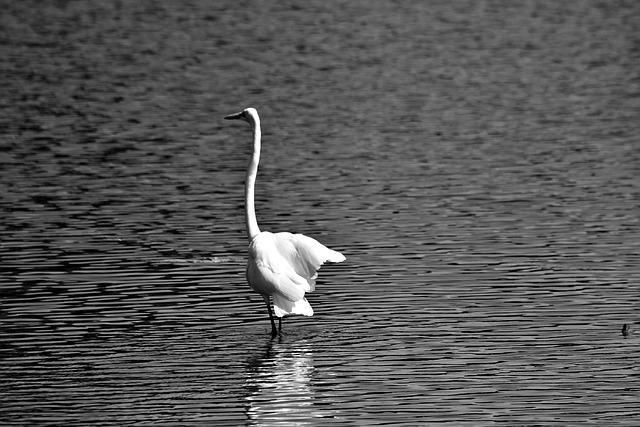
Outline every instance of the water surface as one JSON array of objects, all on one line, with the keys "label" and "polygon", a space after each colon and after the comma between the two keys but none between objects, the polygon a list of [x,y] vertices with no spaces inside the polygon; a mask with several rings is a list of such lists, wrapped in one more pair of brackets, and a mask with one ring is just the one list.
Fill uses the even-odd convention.
[{"label": "water surface", "polygon": [[[23,2],[5,3],[0,19],[2,84],[0,126],[0,417],[5,425],[498,425],[635,425],[639,414],[639,326],[640,75],[640,6],[635,2],[419,2],[415,4],[364,1],[287,3],[243,2]],[[258,219],[263,230],[303,232],[346,254],[347,262],[322,269],[316,292],[308,296],[316,316],[285,318],[283,335],[272,341],[261,297],[250,292],[244,278],[246,251],[242,198],[244,170],[251,148],[247,124],[225,122],[222,117],[248,106],[259,109],[264,125],[263,154],[256,192]],[[632,326],[630,336],[619,333],[624,323]]]}]

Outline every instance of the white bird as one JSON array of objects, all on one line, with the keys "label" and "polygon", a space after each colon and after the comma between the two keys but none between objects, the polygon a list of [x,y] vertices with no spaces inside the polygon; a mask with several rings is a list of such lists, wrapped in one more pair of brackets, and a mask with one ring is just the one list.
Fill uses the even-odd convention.
[{"label": "white bird", "polygon": [[[247,169],[245,183],[245,217],[247,233],[250,242],[249,249],[249,257],[246,275],[248,283],[254,291],[262,295],[267,305],[272,329],[271,333],[274,337],[281,328],[282,317],[290,314],[313,315],[313,310],[305,297],[305,293],[314,291],[318,271],[325,262],[341,262],[346,259],[341,253],[328,248],[312,238],[302,234],[261,232],[256,219],[254,200],[254,189],[259,163],[261,144],[261,130],[258,112],[253,108],[247,108],[241,112],[224,117],[229,120],[238,119],[248,122],[251,126],[253,134],[253,152]],[[275,315],[279,318],[279,329],[276,329],[269,297],[272,296]]]}]

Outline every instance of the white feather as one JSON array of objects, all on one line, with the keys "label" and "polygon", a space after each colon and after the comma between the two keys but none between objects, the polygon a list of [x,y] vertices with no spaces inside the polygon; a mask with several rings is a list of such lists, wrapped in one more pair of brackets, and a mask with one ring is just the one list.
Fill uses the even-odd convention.
[{"label": "white feather", "polygon": [[286,315],[295,314],[303,315],[308,316],[313,316],[314,313],[312,308],[305,297],[301,299],[296,301],[290,301],[277,295],[273,295],[273,299],[274,313],[277,317],[282,317]]},{"label": "white feather", "polygon": [[302,314],[310,316],[314,313],[304,296],[305,292],[312,292],[315,288],[317,272],[325,262],[340,262],[346,259],[340,252],[331,250],[312,238],[301,234],[260,232],[252,241],[249,247],[249,258],[247,270],[247,279],[253,290],[263,295],[271,295],[274,300],[274,305],[276,316],[281,317],[285,314]]}]

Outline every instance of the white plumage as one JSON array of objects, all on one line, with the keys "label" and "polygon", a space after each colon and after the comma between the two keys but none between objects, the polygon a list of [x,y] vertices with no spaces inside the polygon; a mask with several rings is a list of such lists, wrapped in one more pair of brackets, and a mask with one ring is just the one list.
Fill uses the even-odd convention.
[{"label": "white plumage", "polygon": [[254,238],[249,247],[249,259],[247,271],[247,279],[252,288],[260,294],[272,296],[275,314],[278,318],[290,314],[313,315],[313,310],[304,296],[306,292],[314,292],[318,269],[326,262],[341,262],[346,259],[341,253],[331,250],[314,239],[301,234],[263,232]]},{"label": "white plumage", "polygon": [[259,160],[261,144],[261,132],[259,116],[255,109],[248,108],[241,112],[224,118],[245,120],[251,125],[253,132],[253,153],[247,169],[245,187],[245,216],[248,237],[250,241],[247,271],[247,279],[252,289],[263,296],[267,305],[272,327],[272,335],[276,336],[277,332],[273,318],[269,296],[273,298],[274,313],[279,319],[290,314],[313,315],[313,310],[304,295],[314,290],[318,271],[325,262],[341,262],[346,259],[341,253],[328,248],[312,238],[301,234],[261,232],[257,223],[254,204],[254,189]]}]

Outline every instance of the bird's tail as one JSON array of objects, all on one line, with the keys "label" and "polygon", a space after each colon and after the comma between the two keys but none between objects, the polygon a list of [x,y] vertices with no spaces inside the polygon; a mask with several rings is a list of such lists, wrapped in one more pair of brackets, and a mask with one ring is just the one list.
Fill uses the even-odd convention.
[{"label": "bird's tail", "polygon": [[298,314],[308,316],[313,316],[313,310],[305,297],[297,301],[290,301],[283,297],[278,295],[272,295],[275,315],[278,317],[282,317],[286,315],[294,314]]}]

